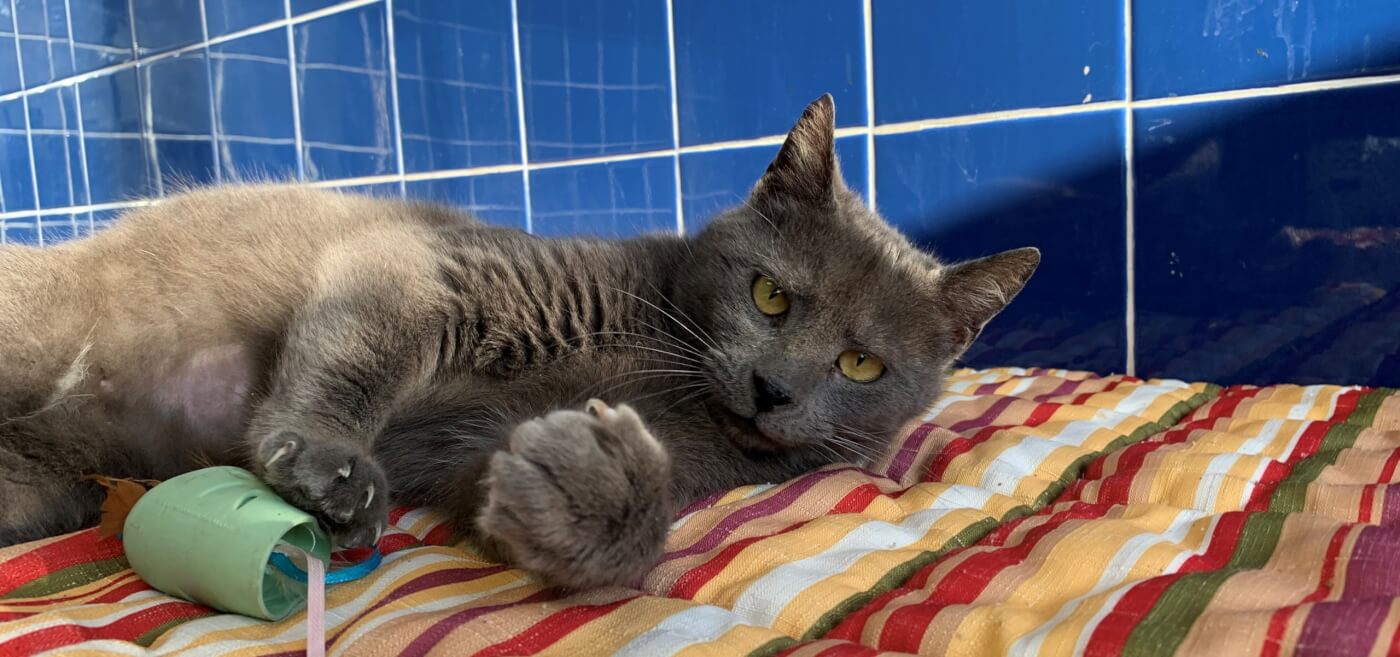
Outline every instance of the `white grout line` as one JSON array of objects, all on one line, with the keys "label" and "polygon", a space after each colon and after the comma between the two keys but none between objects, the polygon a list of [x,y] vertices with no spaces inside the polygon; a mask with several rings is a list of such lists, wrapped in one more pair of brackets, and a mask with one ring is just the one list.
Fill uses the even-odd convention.
[{"label": "white grout line", "polygon": [[533,217],[531,197],[530,169],[527,140],[527,132],[524,87],[518,5],[518,0],[511,0],[510,4],[516,92],[518,129],[520,141],[520,150],[526,232],[533,233]]},{"label": "white grout line", "polygon": [[136,28],[137,21],[134,12],[134,3],[128,2],[127,7],[132,48],[137,58],[134,63],[135,74],[137,79],[138,100],[142,121],[143,138],[146,142],[151,171],[155,185],[155,194],[159,197],[164,196],[163,176],[160,166],[153,122],[153,100],[149,80],[142,77],[143,70],[149,74],[149,64],[151,60],[143,60],[137,37]]},{"label": "white grout line", "polygon": [[1131,102],[1135,108],[1158,108],[1256,98],[1261,98],[1336,90],[1360,88],[1400,83],[1400,74],[1393,74],[1307,82],[1234,90],[1202,93],[1172,97],[1138,100]]},{"label": "white grout line", "polygon": [[672,155],[674,172],[675,202],[677,217],[677,229],[679,235],[685,235],[686,229],[683,205],[682,182],[680,160],[678,97],[678,84],[676,60],[676,48],[674,6],[674,0],[665,0],[668,44],[668,63],[669,67],[672,139],[672,146],[677,152]]},{"label": "white grout line", "polygon": [[[207,94],[209,99],[209,112],[211,124],[210,133],[210,139],[212,143],[213,171],[216,181],[221,182],[223,181],[220,151],[220,137],[219,114],[215,105],[213,60],[208,45],[204,49]],[[203,41],[207,44],[209,39],[206,0],[199,0],[199,6]]]},{"label": "white grout line", "polygon": [[114,202],[57,208],[50,208],[33,211],[15,211],[0,213],[0,220],[24,218],[32,218],[38,216],[50,216],[125,209],[150,206],[158,203],[160,199],[141,199],[137,200]]},{"label": "white grout line", "polygon": [[[38,178],[34,150],[29,112],[28,96],[24,96],[21,103],[28,159],[28,165],[31,177],[30,184],[35,209],[41,207],[38,190]],[[16,65],[20,86],[25,87],[23,57],[18,37],[15,42]],[[12,30],[15,35],[19,35],[16,0],[11,0],[10,6]],[[42,227],[37,225],[35,229],[38,245],[42,246],[44,241]]]},{"label": "white grout line", "polygon": [[[75,110],[75,118],[79,142],[80,167],[86,203],[92,203],[92,193],[88,168],[86,145],[86,135],[83,121],[82,100],[80,90],[80,85],[76,84],[72,86]],[[69,55],[75,66],[77,61],[76,52],[72,32],[71,8],[69,0],[64,0],[65,22],[69,32]],[[92,232],[94,225],[92,215],[88,213],[88,232]]]},{"label": "white grout line", "polygon": [[876,135],[900,134],[934,129],[964,126],[1019,119],[1030,119],[1073,115],[1121,109],[1126,105],[1123,101],[1106,101],[1078,105],[1019,109],[949,117],[886,124],[874,126],[871,131]]},{"label": "white grout line", "polygon": [[394,26],[394,0],[385,0],[386,40],[386,47],[389,66],[389,79],[393,118],[394,137],[396,149],[396,170],[399,177],[399,196],[406,196],[406,187],[403,177],[405,172],[404,159],[397,70],[395,33]]},{"label": "white grout line", "polygon": [[295,49],[294,28],[291,19],[292,14],[290,0],[284,0],[285,29],[287,45],[287,52],[291,90],[292,121],[294,134],[295,159],[297,180],[306,180],[305,154],[303,133],[301,125],[301,112],[299,95],[300,89],[300,83],[297,68],[297,54]]},{"label": "white grout line", "polygon": [[1136,202],[1134,142],[1135,138],[1133,70],[1133,41],[1132,0],[1124,0],[1124,113],[1125,213],[1125,284],[1126,288],[1125,311],[1125,375],[1136,376],[1135,231],[1135,206]]},{"label": "white grout line", "polygon": [[865,98],[867,117],[866,151],[867,165],[867,201],[869,209],[876,210],[875,136],[875,103],[873,55],[873,0],[865,0],[863,4],[865,76]]}]

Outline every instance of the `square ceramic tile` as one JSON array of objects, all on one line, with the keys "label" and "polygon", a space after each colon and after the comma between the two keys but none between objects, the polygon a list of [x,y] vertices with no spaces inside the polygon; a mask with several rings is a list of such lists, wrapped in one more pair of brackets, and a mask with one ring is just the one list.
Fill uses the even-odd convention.
[{"label": "square ceramic tile", "polygon": [[31,133],[36,170],[44,173],[37,178],[39,201],[41,209],[87,204],[87,187],[74,91],[72,87],[57,87],[28,97]]},{"label": "square ceramic tile", "polygon": [[410,182],[406,184],[407,197],[456,206],[464,209],[480,220],[497,225],[525,229],[526,225],[524,205],[523,175],[518,172],[503,173],[469,177],[436,179]]},{"label": "square ceramic tile", "polygon": [[0,3],[0,94],[21,89],[19,63],[16,48],[16,41],[10,17],[10,8]]},{"label": "square ceramic tile", "polygon": [[1400,334],[1388,328],[1400,314],[1394,291],[1400,284],[1400,185],[1400,112],[1400,85],[1196,105],[1138,110],[1136,118],[1136,291],[1139,372],[1228,383],[1313,382],[1400,385]]},{"label": "square ceramic tile", "polygon": [[218,140],[217,160],[224,180],[255,179],[262,177],[294,178],[298,171],[290,69],[286,33],[279,29],[252,35],[213,45],[209,49],[212,97],[215,113],[215,135]]},{"label": "square ceramic tile", "polygon": [[135,55],[132,42],[132,35],[128,0],[67,0],[67,14],[74,51],[76,72],[87,72],[133,59]]},{"label": "square ceramic tile", "polygon": [[395,173],[397,169],[393,110],[390,91],[385,14],[383,5],[375,4],[322,17],[296,26],[294,34],[305,173],[309,179],[331,179]]},{"label": "square ceramic tile", "polygon": [[448,3],[435,0],[398,0],[394,5],[395,47],[405,172],[415,172],[496,165],[520,162],[519,132],[509,0],[489,0],[467,3]]},{"label": "square ceramic tile", "polygon": [[78,84],[83,127],[86,131],[96,133],[129,133],[139,137],[142,130],[141,97],[136,69],[127,68],[110,74],[86,80]]},{"label": "square ceramic tile", "polygon": [[[143,56],[197,43],[203,39],[203,27],[199,0],[128,0],[135,27],[135,39],[138,53]],[[254,3],[259,0],[247,0]]]},{"label": "square ceramic tile", "polygon": [[149,99],[150,107],[148,111],[155,140],[155,159],[163,187],[172,187],[178,184],[198,184],[215,182],[219,179],[214,153],[213,117],[210,105],[209,62],[201,50],[172,57],[159,59],[141,67],[142,87]]},{"label": "square ceramic tile", "polygon": [[401,199],[402,195],[401,188],[397,182],[391,183],[378,183],[346,186],[335,188],[339,192],[369,196],[382,199]]},{"label": "square ceramic tile", "polygon": [[885,216],[912,240],[949,260],[965,260],[1024,246],[1041,248],[1042,266],[1010,308],[991,322],[966,359],[973,366],[1020,365],[1078,368],[1103,372],[1122,371],[1125,365],[1125,194],[1122,112],[1111,111],[1050,118],[976,124],[877,137],[876,148],[877,203]]},{"label": "square ceramic tile", "polygon": [[[742,204],[779,150],[779,145],[687,153],[681,154],[682,199],[686,232],[691,233],[698,231],[715,215],[729,208]],[[866,138],[862,136],[838,138],[836,145],[843,176],[848,187],[866,197],[868,187]]]},{"label": "square ceramic tile", "polygon": [[285,18],[285,8],[282,2],[275,0],[203,0],[209,37],[215,37],[228,34]]},{"label": "square ceramic tile", "polygon": [[0,220],[0,243],[35,246],[40,244],[39,230],[36,220],[31,218],[14,218]]},{"label": "square ceramic tile", "polygon": [[786,133],[809,102],[828,92],[834,95],[839,127],[866,124],[863,7],[862,0],[789,0],[758,2],[747,0],[674,0],[677,83],[681,144],[692,145]]},{"label": "square ceramic tile", "polygon": [[98,203],[129,200],[150,195],[156,191],[151,149],[142,126],[141,107],[137,70],[125,69],[111,74],[84,81],[78,84],[91,202]]},{"label": "square ceramic tile", "polygon": [[1141,99],[1356,76],[1390,74],[1400,71],[1400,4],[1391,0],[1311,0],[1186,3],[1175,0],[1136,0],[1134,7],[1134,93]]},{"label": "square ceramic tile", "polygon": [[290,7],[291,11],[294,16],[329,7],[345,1],[346,0],[290,0]]},{"label": "square ceramic tile", "polygon": [[876,120],[881,124],[1034,107],[1049,107],[1123,98],[1123,3],[1100,0],[988,0],[966,1],[882,0],[872,5]]},{"label": "square ceramic tile", "polygon": [[519,4],[522,64],[530,161],[543,161],[668,149],[673,145],[666,0],[521,0]]},{"label": "square ceramic tile", "polygon": [[532,232],[541,235],[593,235],[610,238],[627,237],[650,232],[673,232],[677,230],[675,199],[674,161],[670,156],[586,165],[580,165],[534,170],[530,174]]},{"label": "square ceramic tile", "polygon": [[87,234],[88,223],[85,214],[46,215],[39,224],[45,245],[53,245],[81,237]]},{"label": "square ceramic tile", "polygon": [[[14,0],[15,22],[18,28],[19,59],[23,66],[24,85],[32,87],[72,75],[74,71],[73,50],[70,46],[66,7],[64,0]],[[8,21],[4,29],[12,31]]]}]

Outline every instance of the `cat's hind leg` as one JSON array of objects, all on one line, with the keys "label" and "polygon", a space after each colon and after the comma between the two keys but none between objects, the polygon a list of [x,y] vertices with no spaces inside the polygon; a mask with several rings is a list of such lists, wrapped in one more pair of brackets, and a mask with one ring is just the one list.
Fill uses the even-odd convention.
[{"label": "cat's hind leg", "polygon": [[74,531],[95,525],[100,517],[101,488],[93,482],[81,481],[77,474],[49,464],[38,463],[0,442],[0,547],[31,541]]},{"label": "cat's hind leg", "polygon": [[486,499],[476,519],[476,529],[508,559],[557,585],[578,589],[638,583],[660,556],[673,509],[670,497],[670,457],[631,407],[611,408],[594,399],[583,411],[563,410],[523,423],[512,432],[508,446],[492,455],[485,483]]}]

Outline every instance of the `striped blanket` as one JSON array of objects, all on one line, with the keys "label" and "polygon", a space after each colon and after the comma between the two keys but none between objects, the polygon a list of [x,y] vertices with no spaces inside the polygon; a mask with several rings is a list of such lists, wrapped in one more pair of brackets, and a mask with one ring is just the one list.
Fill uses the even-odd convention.
[{"label": "striped blanket", "polygon": [[[1400,653],[1400,486],[1400,399],[1393,390],[1332,386],[1231,387],[1041,370],[959,371],[936,407],[906,430],[893,453],[871,470],[835,465],[787,482],[735,489],[694,504],[676,519],[664,558],[638,590],[620,588],[569,594],[545,588],[520,571],[485,561],[464,546],[447,545],[441,519],[421,510],[396,509],[383,566],[367,579],[332,588],[327,602],[330,654],[534,655],[539,654],[864,656],[880,654],[987,655],[1380,655]],[[223,614],[153,592],[128,569],[119,543],[87,531],[0,551],[0,656],[54,650],[81,655],[158,653],[267,655],[299,653],[304,643],[303,617],[271,624]]]}]

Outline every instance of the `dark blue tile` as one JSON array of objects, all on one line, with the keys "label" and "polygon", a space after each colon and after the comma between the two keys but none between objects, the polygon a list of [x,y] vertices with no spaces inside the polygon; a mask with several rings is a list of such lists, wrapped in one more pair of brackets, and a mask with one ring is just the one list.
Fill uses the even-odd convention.
[{"label": "dark blue tile", "polygon": [[[73,52],[70,47],[65,4],[60,0],[15,0],[15,16],[19,34],[20,60],[23,65],[24,85],[31,87],[72,75],[74,71],[73,62]],[[7,22],[6,31],[11,28]]]},{"label": "dark blue tile", "polygon": [[137,74],[134,69],[126,69],[79,83],[79,96],[81,101],[83,129],[90,133],[122,133],[139,135],[142,129],[141,102]]},{"label": "dark blue tile", "polygon": [[1123,98],[1123,3],[1098,0],[986,0],[932,3],[925,0],[882,0],[872,6],[876,119],[880,124],[1023,108],[1056,106]]},{"label": "dark blue tile", "polygon": [[674,11],[681,144],[690,145],[779,134],[788,131],[807,103],[827,92],[834,95],[840,127],[866,124],[862,0],[790,0],[755,2],[748,0],[675,0]]},{"label": "dark blue tile", "polygon": [[299,15],[334,5],[345,0],[291,0],[290,7],[293,15]]},{"label": "dark blue tile", "polygon": [[209,135],[212,131],[208,61],[201,50],[176,56],[160,59],[140,67],[143,86],[148,92],[152,131],[158,135]]},{"label": "dark blue tile", "polygon": [[133,59],[135,55],[132,45],[131,26],[127,0],[68,0],[68,16],[77,72],[86,72]]},{"label": "dark blue tile", "polygon": [[312,179],[330,179],[396,173],[394,118],[390,99],[384,6],[376,4],[331,15],[297,25],[294,34],[306,176]]},{"label": "dark blue tile", "polygon": [[[272,0],[204,0],[208,33],[210,37],[220,36],[284,18],[285,10],[283,3]],[[282,35],[281,30],[273,30]]]},{"label": "dark blue tile", "polygon": [[1137,357],[1140,373],[1233,383],[1319,382],[1400,386],[1400,333],[1389,329],[1400,319],[1400,188],[1396,184],[1400,168],[1400,86],[1388,86],[1219,103],[1139,110],[1136,117],[1136,259]]},{"label": "dark blue tile", "polygon": [[90,213],[90,232],[95,233],[109,226],[121,216],[123,211],[119,210],[99,210]]},{"label": "dark blue tile", "polygon": [[214,159],[214,147],[212,138],[197,140],[156,138],[156,156],[164,190],[168,193],[172,187],[213,183],[218,180]]},{"label": "dark blue tile", "polygon": [[1142,99],[1230,89],[1278,85],[1285,83],[1400,72],[1400,4],[1391,0],[1295,0],[1288,2],[1231,2],[1183,3],[1178,0],[1136,0],[1133,11],[1134,41],[1134,94]]},{"label": "dark blue tile", "polygon": [[40,208],[52,208],[87,204],[87,193],[74,93],[72,87],[60,87],[29,96],[28,102],[36,171],[42,172],[37,181]]},{"label": "dark blue tile", "polygon": [[21,219],[8,219],[0,220],[0,243],[36,246],[40,244],[39,230],[34,218],[25,218]]},{"label": "dark blue tile", "polygon": [[917,243],[931,248],[946,259],[963,260],[1022,246],[1037,246],[1043,253],[1042,266],[1011,307],[990,323],[965,360],[973,366],[1015,365],[1077,368],[1106,372],[1123,370],[1125,363],[1125,244],[1123,139],[1122,112],[1099,112],[1059,117],[978,124],[877,137],[876,149],[877,203],[888,219]]},{"label": "dark blue tile", "polygon": [[[31,210],[36,208],[34,180],[30,167],[29,144],[23,130],[0,129],[0,205],[5,212]],[[0,104],[0,114],[6,109]],[[11,103],[18,104],[20,101],[9,101],[6,105]]]},{"label": "dark blue tile", "polygon": [[199,2],[184,0],[179,1],[163,0],[129,0],[135,25],[135,39],[139,54],[145,55],[164,51],[199,42],[203,37],[203,28]]},{"label": "dark blue tile", "polygon": [[216,132],[219,144],[218,158],[222,175],[225,180],[254,179],[262,177],[295,178],[297,170],[297,159],[289,61],[286,34],[281,30],[273,30],[210,46],[209,51]]},{"label": "dark blue tile", "polygon": [[336,191],[347,193],[369,196],[376,198],[387,199],[398,199],[402,198],[401,188],[397,182],[391,183],[379,183],[348,186],[336,188]]},{"label": "dark blue tile", "polygon": [[50,246],[81,237],[85,234],[87,226],[86,214],[69,214],[67,215],[52,215],[43,217],[40,226],[45,246]]},{"label": "dark blue tile", "polygon": [[406,183],[407,197],[436,202],[461,207],[479,219],[494,224],[522,229],[526,229],[523,177],[521,173],[512,172],[478,176],[417,181]]},{"label": "dark blue tile", "polygon": [[668,31],[665,0],[523,0],[519,3],[522,59],[530,161],[543,161],[667,149],[673,145],[671,112]]},{"label": "dark blue tile", "polygon": [[147,142],[139,134],[134,136],[96,136],[90,133],[85,136],[90,195],[93,203],[103,203],[136,199],[153,195],[155,190],[152,166]]},{"label": "dark blue tile", "polygon": [[518,163],[520,155],[509,0],[455,3],[432,0],[398,0],[394,6],[396,58],[405,171],[416,172]]},{"label": "dark blue tile", "polygon": [[674,232],[677,228],[673,161],[669,156],[625,161],[534,170],[530,174],[532,232],[541,235],[592,235],[604,237],[627,237],[650,232]]},{"label": "dark blue tile", "polygon": [[[699,231],[716,213],[742,203],[779,150],[779,145],[743,148],[681,154],[682,200],[687,234]],[[837,151],[843,175],[848,187],[865,196],[868,189],[866,138],[862,135],[837,139]]]}]

